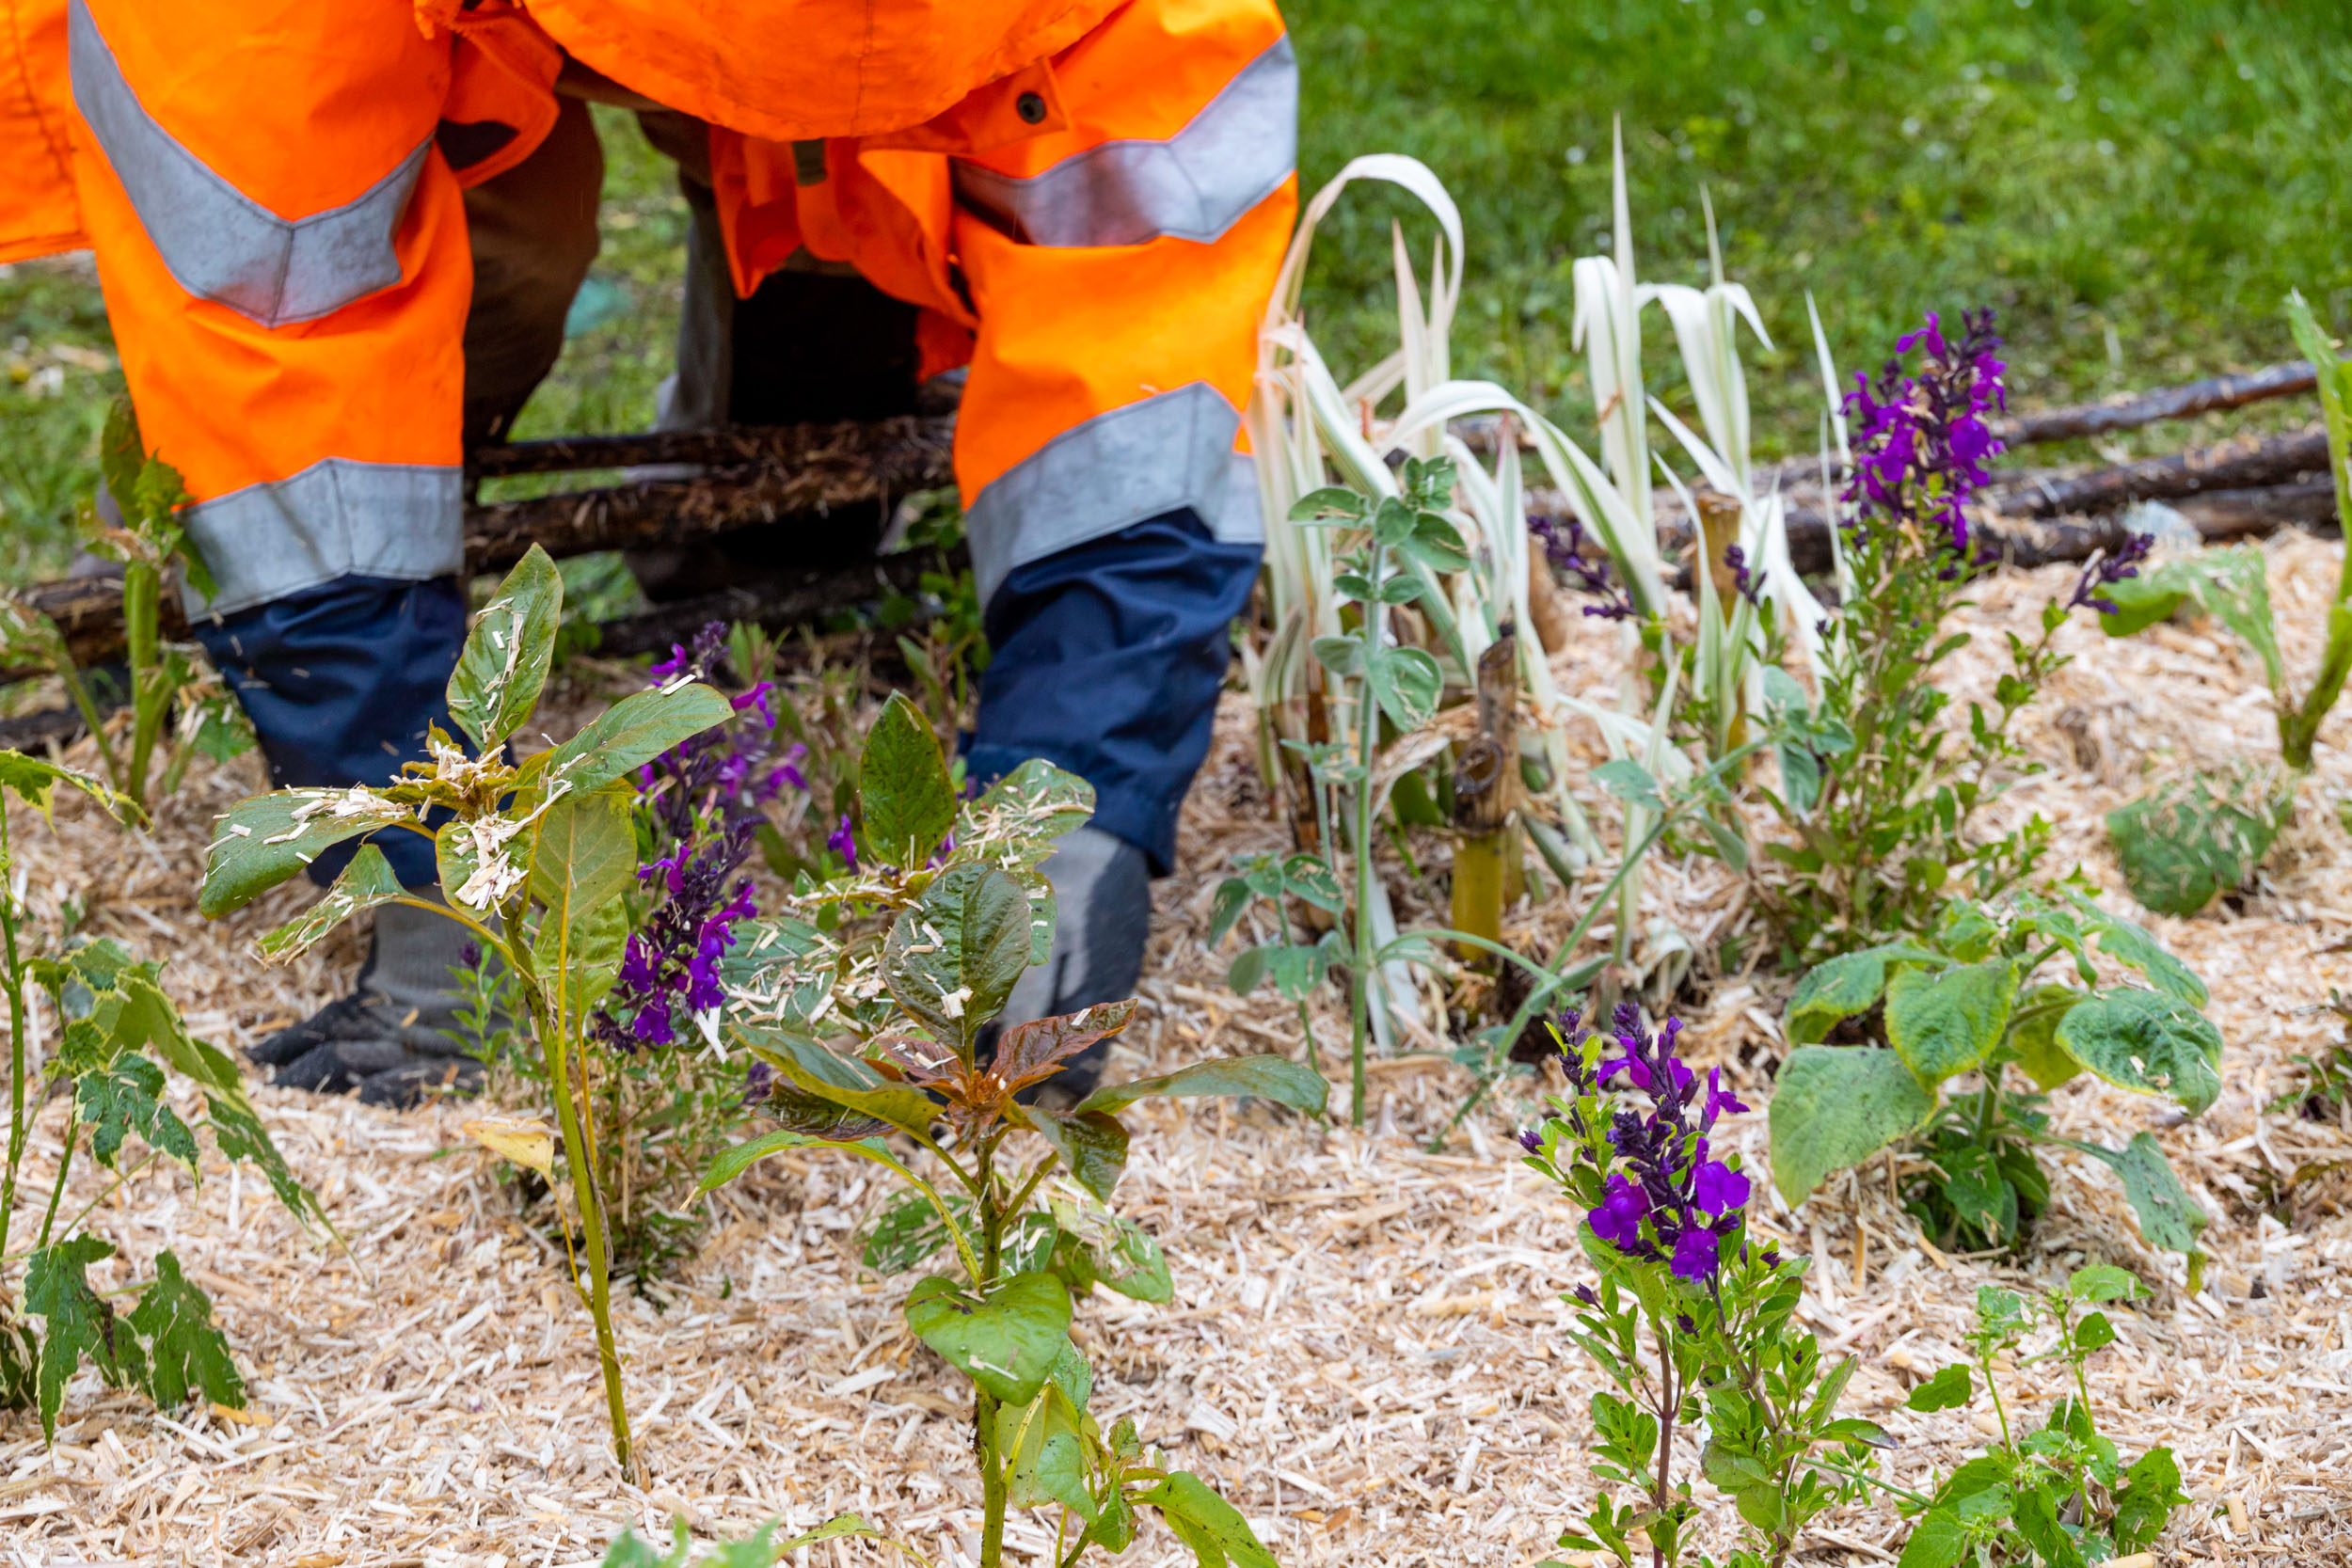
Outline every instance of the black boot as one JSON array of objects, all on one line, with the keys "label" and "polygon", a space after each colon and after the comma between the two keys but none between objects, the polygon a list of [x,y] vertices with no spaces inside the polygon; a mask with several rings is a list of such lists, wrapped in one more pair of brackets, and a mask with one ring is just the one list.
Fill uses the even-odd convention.
[{"label": "black boot", "polygon": [[480,1089],[483,1069],[453,1034],[458,998],[452,972],[460,967],[472,939],[467,929],[448,917],[397,904],[377,909],[370,953],[351,994],[329,1004],[305,1022],[278,1032],[250,1050],[252,1060],[277,1069],[274,1085],[340,1094],[355,1089],[365,1103],[407,1109],[437,1094],[470,1095]]},{"label": "black boot", "polygon": [[[1107,832],[1084,825],[1063,837],[1042,868],[1055,889],[1057,916],[1055,940],[1048,960],[1026,971],[1012,990],[1004,1009],[979,1040],[981,1055],[993,1056],[998,1032],[1014,1024],[1077,1012],[1089,1006],[1133,997],[1142,966],[1150,918],[1149,871],[1142,850]],[[1105,1037],[1069,1061],[1056,1076],[1019,1097],[1073,1103],[1100,1085],[1113,1041]]]}]

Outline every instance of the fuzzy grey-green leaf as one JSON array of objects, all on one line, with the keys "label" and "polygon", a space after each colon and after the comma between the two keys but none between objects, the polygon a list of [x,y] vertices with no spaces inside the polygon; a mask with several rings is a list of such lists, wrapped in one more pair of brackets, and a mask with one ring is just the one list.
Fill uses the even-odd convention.
[{"label": "fuzzy grey-green leaf", "polygon": [[511,571],[475,620],[446,689],[450,713],[480,751],[488,751],[517,729],[536,705],[552,662],[563,601],[563,582],[556,566],[544,548],[534,544]]}]

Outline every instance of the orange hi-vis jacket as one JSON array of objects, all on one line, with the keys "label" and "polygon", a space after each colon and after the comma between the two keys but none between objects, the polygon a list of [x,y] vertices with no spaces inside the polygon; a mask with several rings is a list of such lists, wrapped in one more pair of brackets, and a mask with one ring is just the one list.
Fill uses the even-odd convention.
[{"label": "orange hi-vis jacket", "polygon": [[1261,523],[1237,430],[1254,368],[1254,331],[1295,218],[1295,62],[1271,0],[0,0],[16,69],[0,75],[0,261],[93,247],[122,365],[149,442],[186,478],[189,528],[220,588],[190,611],[234,612],[352,574],[416,580],[460,569],[462,333],[472,285],[462,190],[525,159],[555,119],[554,83],[566,53],[629,89],[709,121],[712,177],[737,289],[745,293],[799,250],[850,264],[889,293],[918,306],[925,373],[969,364],[955,453],[983,597],[1018,564],[1188,505],[1220,539],[1255,539]]}]

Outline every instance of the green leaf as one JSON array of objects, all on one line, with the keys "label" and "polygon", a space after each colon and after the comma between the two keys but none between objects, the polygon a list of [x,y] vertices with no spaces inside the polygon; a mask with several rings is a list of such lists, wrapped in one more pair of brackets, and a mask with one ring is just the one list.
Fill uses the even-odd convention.
[{"label": "green leaf", "polygon": [[1128,1157],[1129,1136],[1124,1127],[1111,1115],[1099,1111],[1065,1116],[1035,1106],[1023,1108],[1029,1125],[1048,1144],[1077,1181],[1099,1199],[1107,1202],[1120,1177]]},{"label": "green leaf", "polygon": [[2004,958],[1931,972],[1908,967],[1897,971],[1887,985],[1885,1019],[1888,1039],[1894,1050],[1924,1084],[1933,1085],[1979,1065],[2002,1040],[2016,1001],[2019,979],[2014,963]]},{"label": "green leaf", "polygon": [[636,692],[614,704],[566,741],[552,750],[536,784],[544,791],[564,784],[574,795],[588,795],[634,773],[639,768],[696,735],[730,719],[733,709],[725,697],[708,685],[691,683],[683,686]]},{"label": "green leaf", "polygon": [[217,1148],[225,1158],[253,1165],[262,1174],[278,1201],[303,1225],[329,1227],[316,1196],[295,1177],[241,1089],[232,1092],[209,1087],[204,1091],[208,1116]]},{"label": "green leaf", "polygon": [[1422,649],[1407,647],[1382,647],[1374,654],[1368,680],[1380,710],[1401,730],[1411,731],[1425,722],[1434,713],[1442,689],[1442,673],[1434,657]]},{"label": "green leaf", "polygon": [[1898,1440],[1875,1422],[1857,1418],[1841,1418],[1829,1422],[1820,1429],[1822,1436],[1832,1441],[1856,1443],[1882,1449],[1890,1449],[1898,1446]]},{"label": "green leaf", "polygon": [[1469,570],[1471,559],[1458,531],[1442,515],[1422,511],[1415,515],[1413,532],[1399,544],[1400,553],[1435,572],[1454,573]]},{"label": "green leaf", "polygon": [[45,1438],[53,1443],[64,1389],[86,1356],[98,1365],[110,1383],[120,1383],[124,1370],[117,1349],[118,1327],[112,1308],[87,1284],[86,1267],[113,1256],[116,1248],[102,1239],[85,1234],[31,1253],[24,1283],[24,1309],[44,1319],[38,1370],[39,1413]]},{"label": "green leaf", "polygon": [[1346,523],[1360,519],[1371,505],[1368,496],[1339,486],[1326,486],[1310,492],[1294,503],[1289,515],[1290,520],[1302,523],[1333,522]]},{"label": "green leaf", "polygon": [[126,1323],[145,1344],[145,1387],[159,1407],[173,1408],[197,1393],[216,1403],[238,1409],[245,1407],[245,1389],[224,1337],[212,1322],[213,1305],[203,1291],[186,1280],[174,1255],[166,1249],[155,1256],[156,1278],[143,1292]]},{"label": "green leaf", "polygon": [[1234,994],[1245,996],[1255,990],[1267,973],[1272,955],[1279,949],[1278,943],[1246,949],[1236,955],[1227,970],[1226,984]]},{"label": "green leaf", "polygon": [[672,1547],[668,1554],[657,1555],[654,1547],[628,1528],[612,1545],[602,1560],[601,1568],[684,1568],[693,1547],[688,1526],[683,1516],[673,1516],[674,1536]]},{"label": "green leaf", "polygon": [[2008,1049],[2017,1063],[2042,1093],[2052,1092],[2081,1073],[2083,1066],[2057,1042],[2056,1030],[2074,1002],[2087,994],[2063,985],[2048,984],[2029,988],[2020,994],[2018,1011],[2023,1019],[2009,1035]]},{"label": "green leaf", "polygon": [[61,782],[79,789],[99,801],[110,814],[119,816],[127,801],[102,780],[13,750],[0,749],[0,787],[13,792],[45,815],[50,811],[53,788]]},{"label": "green leaf", "polygon": [[2194,915],[2221,894],[2240,887],[2249,879],[2293,813],[2292,782],[2244,767],[2167,782],[2147,795],[2108,814],[2106,822],[2133,897],[2146,909],[2175,916]]},{"label": "green leaf", "polygon": [[[902,1192],[891,1197],[866,1231],[861,1256],[866,1266],[885,1276],[907,1273],[927,1260],[950,1243],[949,1232],[928,1196],[920,1192]],[[950,1198],[947,1204],[969,1221],[971,1207],[967,1200]]]},{"label": "green leaf", "polygon": [[806,1037],[786,1033],[755,1035],[745,1030],[742,1038],[755,1054],[776,1069],[794,1087],[828,1102],[885,1122],[928,1143],[930,1127],[940,1109],[921,1089],[886,1081],[866,1063],[847,1058]]},{"label": "green leaf", "polygon": [[2077,1352],[2088,1354],[2113,1343],[2117,1337],[2111,1322],[2104,1313],[2094,1311],[2086,1315],[2074,1328],[2073,1340]]},{"label": "green leaf", "polygon": [[1926,1512],[1916,1523],[1898,1560],[1897,1568],[1956,1568],[1967,1549],[1967,1534],[1958,1516],[1948,1509],[1938,1507]]},{"label": "green leaf", "polygon": [[292,921],[262,936],[257,944],[264,960],[280,963],[302,954],[348,919],[403,895],[405,891],[381,850],[373,844],[363,844],[323,897]]},{"label": "green leaf", "polygon": [[1284,860],[1280,868],[1284,890],[1316,908],[1335,913],[1343,910],[1344,896],[1337,877],[1327,863],[1314,854],[1295,853]]},{"label": "green leaf", "polygon": [[1193,1551],[1199,1568],[1224,1568],[1229,1560],[1237,1568],[1279,1568],[1275,1559],[1258,1540],[1245,1518],[1200,1479],[1189,1472],[1176,1471],[1136,1497],[1136,1501],[1157,1509],[1171,1530]]},{"label": "green leaf", "polygon": [[904,695],[894,691],[868,734],[860,759],[859,794],[864,839],[873,857],[900,867],[920,867],[956,824],[957,800],[949,770],[930,723]]},{"label": "green leaf", "polygon": [[917,1282],[904,1308],[909,1326],[918,1338],[997,1400],[1024,1406],[1034,1399],[1066,1343],[1072,1306],[1065,1284],[1048,1273],[1025,1273],[1004,1280],[983,1294],[973,1292],[940,1275]]},{"label": "green leaf", "polygon": [[475,619],[447,689],[448,709],[480,752],[487,752],[516,730],[534,709],[551,666],[562,610],[563,582],[556,566],[545,549],[534,544]]},{"label": "green leaf", "polygon": [[2117,614],[2100,616],[2103,628],[2110,638],[2129,635],[2159,620],[2169,618],[2185,602],[2218,619],[2250,646],[2263,660],[2269,688],[2276,693],[2283,688],[2284,675],[2267,589],[2265,558],[2259,546],[2240,545],[2228,549],[2206,549],[2167,560],[2103,591],[2117,607]]},{"label": "green leaf", "polygon": [[1964,1407],[1973,1396],[1973,1384],[1969,1367],[1963,1362],[1945,1366],[1928,1379],[1911,1389],[1906,1400],[1906,1407],[1916,1412],[1929,1413]]},{"label": "green leaf", "polygon": [[1894,1140],[1918,1131],[1935,1112],[1937,1099],[1892,1052],[1867,1048],[1836,1048],[1807,1044],[1793,1051],[1781,1067],[1769,1110],[1772,1179],[1786,1202],[1799,1202],[1834,1171],[1853,1165]]},{"label": "green leaf", "polygon": [[198,906],[202,916],[215,919],[239,909],[267,890],[302,872],[322,851],[344,840],[414,818],[406,808],[389,803],[367,788],[356,786],[348,789],[294,789],[245,800],[218,820],[219,832],[210,846]]},{"label": "green leaf", "polygon": [[79,1074],[74,1081],[77,1116],[91,1129],[91,1152],[107,1169],[117,1168],[117,1157],[127,1133],[135,1131],[149,1147],[181,1163],[193,1175],[198,1169],[199,1151],[194,1133],[162,1099],[166,1080],[160,1067],[136,1052],[122,1052],[104,1066]]},{"label": "green leaf", "polygon": [[1360,674],[1364,668],[1362,641],[1358,637],[1332,635],[1313,639],[1310,646],[1313,657],[1335,675],[1343,678],[1352,678]]},{"label": "green leaf", "polygon": [[2145,1288],[2137,1276],[2114,1264],[2090,1264],[2074,1270],[2069,1277],[2067,1291],[2077,1300],[2087,1302],[2106,1302],[2130,1299],[2146,1293]]},{"label": "green leaf", "polygon": [[1091,1391],[1092,1372],[1073,1347],[1065,1342],[1044,1385],[1027,1405],[1000,1407],[996,1420],[996,1449],[1004,1463],[1009,1502],[1015,1509],[1064,1505],[1090,1523],[1097,1511],[1088,1480],[1087,1449],[1083,1432],[1084,1405]]},{"label": "green leaf", "polygon": [[1256,895],[1247,881],[1240,878],[1230,878],[1221,883],[1215,895],[1207,942],[1212,948],[1221,942],[1244,911]]},{"label": "green leaf", "polygon": [[1618,799],[1658,813],[1665,808],[1656,778],[1645,767],[1629,758],[1619,758],[1592,768],[1590,780]]},{"label": "green leaf", "polygon": [[636,880],[638,845],[628,791],[623,786],[561,797],[546,809],[531,847],[530,892],[545,908],[533,949],[543,985],[563,976],[567,1012],[578,1015],[600,998],[617,971],[628,929],[622,895]]},{"label": "green leaf", "polygon": [[2066,1011],[2055,1034],[2057,1042],[2095,1075],[2121,1087],[2143,1093],[2169,1093],[2191,1117],[2201,1114],[2217,1098],[2223,1040],[2217,1027],[2188,1004],[2155,991],[2128,987],[2093,995]]},{"label": "green leaf", "polygon": [[2200,977],[2138,923],[2106,911],[2081,893],[2070,890],[2070,898],[2084,917],[2086,926],[2096,932],[2101,952],[2141,973],[2154,989],[2201,1009],[2209,999],[2209,990]]},{"label": "green leaf", "polygon": [[2085,1150],[2109,1165],[2121,1178],[2143,1239],[2153,1246],[2193,1256],[2197,1253],[2201,1232],[2209,1223],[2209,1217],[2184,1188],[2153,1137],[2144,1131],[2136,1134],[2122,1151],[2090,1146]]},{"label": "green leaf", "polygon": [[1939,956],[1904,942],[1867,948],[1835,958],[1814,966],[1800,980],[1785,1010],[1783,1022],[1791,1045],[1820,1043],[1845,1018],[1867,1013],[1885,990],[1889,966],[1899,962],[1941,963]]},{"label": "green leaf", "polygon": [[1073,1114],[1081,1116],[1093,1111],[1115,1113],[1145,1097],[1251,1096],[1267,1099],[1313,1115],[1324,1111],[1329,1085],[1312,1068],[1282,1056],[1224,1057],[1193,1064],[1169,1074],[1100,1088],[1079,1104]]},{"label": "green leaf", "polygon": [[604,1001],[617,976],[630,931],[628,905],[617,898],[588,906],[576,913],[559,956],[557,937],[564,929],[551,918],[543,916],[533,936],[533,964],[542,979],[563,973],[564,1006],[569,1016],[583,1016]]},{"label": "green leaf", "polygon": [[1081,1291],[1097,1283],[1131,1299],[1162,1305],[1173,1299],[1172,1278],[1165,1256],[1156,1241],[1131,1219],[1058,1198],[1050,1207],[1066,1249],[1083,1255],[1079,1276],[1071,1282]]},{"label": "green leaf", "polygon": [[930,884],[918,901],[894,918],[885,943],[881,972],[891,995],[941,1042],[958,1045],[968,1060],[972,1041],[983,1024],[995,1016],[1030,960],[1031,908],[1020,882],[993,867],[966,863],[951,866]]},{"label": "green leaf", "polygon": [[[857,1140],[840,1140],[807,1134],[788,1129],[778,1129],[722,1150],[707,1165],[695,1189],[696,1196],[707,1194],[739,1177],[765,1157],[788,1148],[857,1147]],[[884,1162],[897,1166],[895,1159]]]}]

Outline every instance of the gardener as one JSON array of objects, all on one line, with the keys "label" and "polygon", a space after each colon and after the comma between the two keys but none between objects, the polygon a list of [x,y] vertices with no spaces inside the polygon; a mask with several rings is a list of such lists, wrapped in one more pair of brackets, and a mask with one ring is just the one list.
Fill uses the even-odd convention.
[{"label": "gardener", "polygon": [[[1149,874],[1168,868],[1179,802],[1204,755],[1229,640],[1258,565],[1262,523],[1236,427],[1254,373],[1254,331],[1295,216],[1295,67],[1272,0],[342,0],[35,1],[18,20],[34,96],[0,101],[0,261],[91,245],[145,439],[186,477],[189,530],[218,587],[186,605],[200,640],[238,689],[280,784],[381,783],[421,751],[463,635],[461,453],[503,433],[558,356],[567,307],[595,252],[601,155],[584,100],[629,103],[678,166],[693,216],[671,426],[905,413],[926,381],[968,367],[954,452],[992,649],[967,762],[980,778],[1042,755],[1091,781],[1099,811],[1048,863],[1063,916],[1053,958],[1025,979],[1009,1022],[1127,995],[1141,967]],[[449,1076],[449,975],[464,939],[453,922],[387,908],[354,992],[256,1049],[282,1082],[399,1101]],[[424,840],[390,833],[381,845],[409,886],[436,879]]]}]

